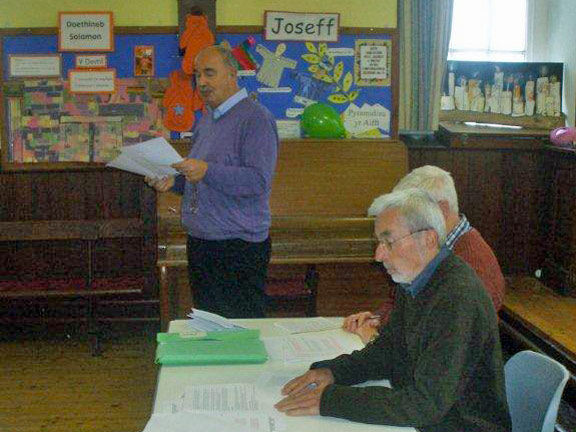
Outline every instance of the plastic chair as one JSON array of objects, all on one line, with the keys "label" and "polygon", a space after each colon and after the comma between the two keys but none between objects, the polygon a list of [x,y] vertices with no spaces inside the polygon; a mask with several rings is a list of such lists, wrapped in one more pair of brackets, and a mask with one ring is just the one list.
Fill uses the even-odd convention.
[{"label": "plastic chair", "polygon": [[516,354],[507,361],[504,368],[507,397],[512,423],[512,432],[554,432],[558,410],[564,387],[569,377],[569,372],[562,364],[544,355],[531,351],[523,351]]}]

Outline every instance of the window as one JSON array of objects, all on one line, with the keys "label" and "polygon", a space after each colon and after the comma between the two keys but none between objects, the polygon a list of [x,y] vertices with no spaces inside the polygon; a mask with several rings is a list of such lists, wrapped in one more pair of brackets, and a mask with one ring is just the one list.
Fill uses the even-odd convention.
[{"label": "window", "polygon": [[449,49],[448,60],[501,61],[526,61],[527,55],[528,0],[454,0],[451,39]]}]

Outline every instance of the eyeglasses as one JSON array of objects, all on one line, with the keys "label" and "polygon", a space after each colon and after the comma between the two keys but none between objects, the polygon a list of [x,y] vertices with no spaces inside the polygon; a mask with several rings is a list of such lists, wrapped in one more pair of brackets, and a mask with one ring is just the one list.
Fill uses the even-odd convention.
[{"label": "eyeglasses", "polygon": [[388,252],[392,251],[393,247],[394,244],[402,240],[415,234],[430,230],[432,228],[426,228],[416,231],[412,232],[406,235],[391,241],[387,239],[383,238],[384,239],[379,240],[379,244],[383,246],[387,249]]}]

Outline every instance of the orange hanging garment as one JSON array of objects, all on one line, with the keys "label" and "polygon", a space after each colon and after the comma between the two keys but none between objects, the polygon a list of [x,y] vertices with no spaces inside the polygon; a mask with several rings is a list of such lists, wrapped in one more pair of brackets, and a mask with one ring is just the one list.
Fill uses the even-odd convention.
[{"label": "orange hanging garment", "polygon": [[209,28],[207,17],[204,15],[196,15],[188,14],[186,17],[186,28],[180,38],[179,47],[185,51],[184,57],[182,63],[182,69],[185,73],[190,75],[194,73],[194,61],[197,54],[204,48],[212,45],[215,43],[215,39]]},{"label": "orange hanging garment", "polygon": [[183,132],[189,131],[193,126],[195,119],[194,110],[201,108],[198,103],[198,93],[193,90],[191,83],[191,77],[187,76],[181,70],[177,70],[170,73],[170,80],[171,84],[164,96],[163,105],[166,109],[164,117],[164,126],[172,131]]}]

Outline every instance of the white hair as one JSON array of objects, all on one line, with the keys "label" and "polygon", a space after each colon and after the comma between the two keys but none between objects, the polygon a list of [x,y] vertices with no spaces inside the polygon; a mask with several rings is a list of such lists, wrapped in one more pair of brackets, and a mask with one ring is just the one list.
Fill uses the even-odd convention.
[{"label": "white hair", "polygon": [[431,229],[437,232],[439,245],[444,244],[446,237],[445,219],[438,204],[427,191],[417,188],[411,188],[382,195],[374,200],[368,211],[368,216],[377,216],[386,210],[398,210],[404,219],[410,232],[415,232],[427,229]]},{"label": "white hair", "polygon": [[450,173],[436,166],[426,165],[413,170],[400,180],[393,190],[394,192],[411,188],[419,188],[427,191],[435,201],[439,203],[443,201],[447,202],[451,211],[457,214],[459,213],[458,197],[455,187],[454,181]]}]

